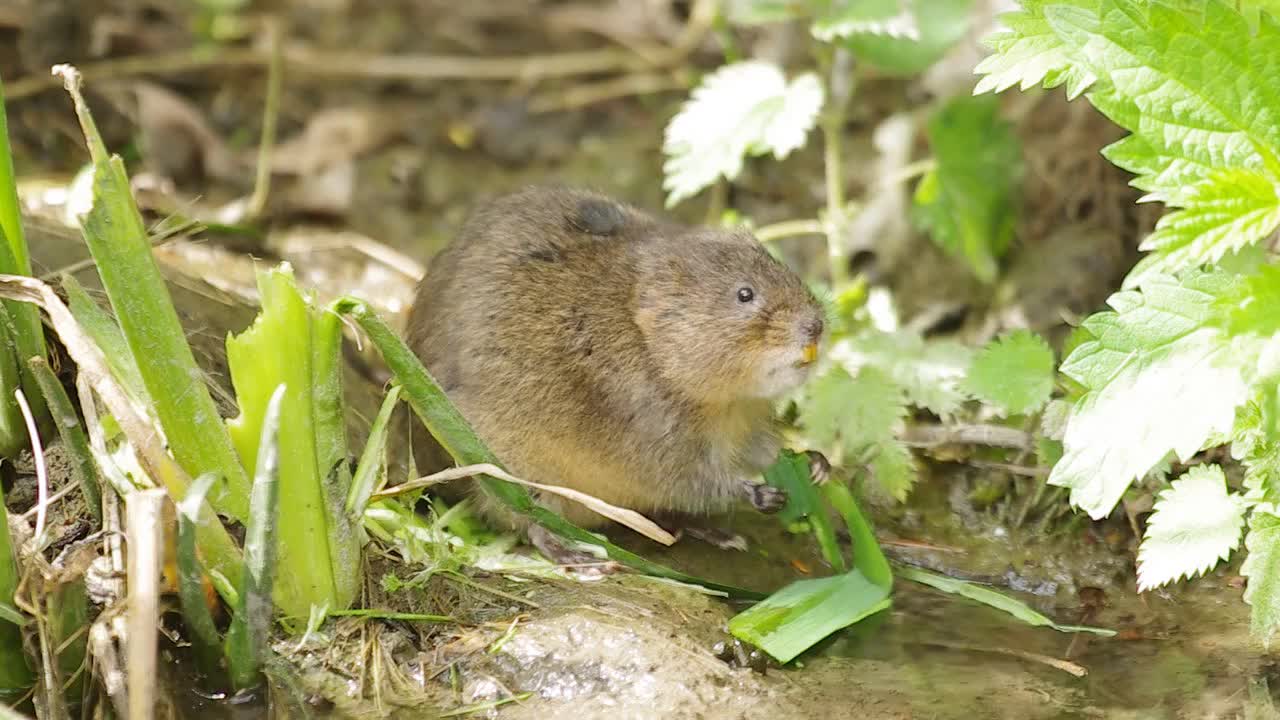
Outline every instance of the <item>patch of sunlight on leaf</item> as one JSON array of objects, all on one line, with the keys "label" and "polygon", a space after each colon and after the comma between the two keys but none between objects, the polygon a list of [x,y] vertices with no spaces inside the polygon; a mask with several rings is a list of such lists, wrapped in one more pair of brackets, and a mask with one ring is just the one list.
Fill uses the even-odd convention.
[{"label": "patch of sunlight on leaf", "polygon": [[[1054,32],[1044,15],[1045,7],[1050,4],[1050,0],[1021,0],[1021,9],[1001,15],[1000,22],[1004,27],[986,39],[985,44],[994,51],[976,66],[975,73],[982,76],[975,87],[974,93],[1001,92],[1016,84],[1023,91],[1040,84],[1049,89],[1064,85],[1069,98],[1077,97],[1095,82],[1096,78],[1089,69],[1074,62],[1068,47]],[[1090,2],[1088,6],[1096,6],[1098,2]]]},{"label": "patch of sunlight on leaf", "polygon": [[666,128],[664,143],[664,189],[668,191],[667,206],[671,207],[712,184],[720,177],[732,180],[740,173],[745,157],[771,153],[776,159],[784,158],[804,144],[806,136],[815,123],[824,98],[822,85],[816,75],[808,73],[797,76],[789,84],[779,66],[764,61],[746,61],[723,66],[705,78]]},{"label": "patch of sunlight on leaf", "polygon": [[997,273],[997,261],[1007,249],[1014,233],[1022,167],[1021,146],[1011,126],[999,117],[999,100],[993,96],[977,97],[958,96],[946,104],[929,119],[927,131],[936,166],[918,183],[914,196],[914,214],[917,221],[948,254],[965,261],[977,277],[985,282],[993,282]]},{"label": "patch of sunlight on leaf", "polygon": [[1049,399],[1053,389],[1054,377],[1054,353],[1041,337],[1029,331],[1017,330],[990,343],[976,355],[963,384],[968,392],[985,402],[1001,409],[1006,416],[1024,414],[1039,410]]},{"label": "patch of sunlight on leaf", "polygon": [[1064,455],[1051,472],[1049,484],[1071,488],[1071,502],[1097,520],[1109,514],[1133,480],[1145,474],[1170,452],[1185,462],[1216,434],[1228,434],[1234,425],[1235,411],[1250,395],[1243,369],[1252,361],[1246,347],[1228,342],[1221,330],[1211,325],[1213,303],[1230,285],[1231,279],[1221,274],[1197,273],[1180,282],[1166,276],[1149,279],[1140,290],[1121,291],[1107,301],[1114,310],[1091,315],[1081,326],[1091,337],[1078,345],[1064,361],[1059,371],[1087,389],[1072,410],[1064,437]]},{"label": "patch of sunlight on leaf", "polygon": [[812,35],[823,43],[846,39],[855,35],[877,35],[920,41],[920,30],[915,13],[900,0],[837,0],[816,17],[811,28]]},{"label": "patch of sunlight on leaf", "polygon": [[1058,624],[1020,601],[991,589],[966,581],[941,575],[918,568],[905,566],[898,569],[897,576],[932,587],[940,591],[965,597],[1006,613],[1029,625],[1050,627],[1061,632],[1085,632],[1107,637],[1115,636],[1115,631],[1096,627]]},{"label": "patch of sunlight on leaf", "polygon": [[1245,518],[1246,504],[1242,496],[1228,491],[1224,473],[1218,465],[1199,465],[1192,468],[1159,494],[1155,504],[1155,510],[1148,523],[1138,555],[1138,587],[1141,592],[1184,578],[1190,578],[1206,572],[1228,557],[1238,545]]},{"label": "patch of sunlight on leaf", "polygon": [[944,418],[952,416],[967,398],[961,386],[974,355],[974,350],[958,342],[946,340],[926,340],[917,333],[905,330],[891,333],[868,331],[849,339],[836,342],[829,355],[854,375],[864,367],[874,367],[885,373],[904,390],[910,403],[927,409]]},{"label": "patch of sunlight on leaf", "polygon": [[1280,622],[1280,517],[1274,504],[1257,505],[1249,518],[1249,529],[1245,537],[1245,546],[1248,553],[1242,565],[1241,573],[1247,579],[1244,600],[1251,605],[1251,634],[1268,646]]}]

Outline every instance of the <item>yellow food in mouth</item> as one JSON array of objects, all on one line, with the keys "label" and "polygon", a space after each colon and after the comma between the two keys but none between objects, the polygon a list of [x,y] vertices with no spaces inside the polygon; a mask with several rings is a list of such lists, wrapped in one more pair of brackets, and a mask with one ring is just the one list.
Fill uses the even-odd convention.
[{"label": "yellow food in mouth", "polygon": [[812,364],[817,359],[818,347],[816,343],[809,343],[803,347],[803,364]]}]

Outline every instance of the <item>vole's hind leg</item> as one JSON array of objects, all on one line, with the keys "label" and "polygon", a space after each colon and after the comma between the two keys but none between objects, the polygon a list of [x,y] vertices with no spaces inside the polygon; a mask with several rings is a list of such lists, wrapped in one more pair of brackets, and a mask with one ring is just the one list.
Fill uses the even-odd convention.
[{"label": "vole's hind leg", "polygon": [[777,512],[786,504],[787,496],[785,491],[771,486],[749,480],[742,480],[740,487],[742,494],[751,504],[757,510],[763,513],[770,514]]},{"label": "vole's hind leg", "polygon": [[729,530],[704,524],[695,518],[678,513],[671,512],[661,514],[656,520],[662,527],[670,532],[679,539],[686,536],[708,544],[719,549],[744,551],[748,550],[748,543],[744,537]]},{"label": "vole's hind leg", "polygon": [[615,562],[604,560],[591,553],[569,547],[555,534],[537,524],[531,524],[526,531],[526,535],[531,544],[549,560],[554,564],[568,566],[583,566],[571,568],[578,573],[604,575],[619,571],[622,567]]}]

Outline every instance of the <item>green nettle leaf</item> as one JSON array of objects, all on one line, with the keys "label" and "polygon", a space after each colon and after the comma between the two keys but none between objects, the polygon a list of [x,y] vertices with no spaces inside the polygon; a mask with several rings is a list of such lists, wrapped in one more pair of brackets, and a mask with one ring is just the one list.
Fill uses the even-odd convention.
[{"label": "green nettle leaf", "polygon": [[[901,75],[912,75],[924,71],[936,62],[970,30],[972,0],[931,0],[927,3],[912,2],[906,10],[898,10],[883,19],[881,27],[861,32],[855,31],[843,41],[857,59],[885,73]],[[914,32],[905,33],[900,30],[907,26],[908,18],[913,20]],[[857,6],[871,0],[848,0],[844,5]]]},{"label": "green nettle leaf", "polygon": [[1068,98],[1074,98],[1094,83],[1096,78],[1087,68],[1074,62],[1067,49],[1046,20],[1044,10],[1051,0],[1021,0],[1022,10],[1005,14],[1000,18],[1005,28],[991,35],[984,43],[995,52],[981,61],[974,72],[982,76],[975,87],[974,93],[1001,92],[1016,84],[1023,91],[1040,84],[1048,90],[1065,84]]},{"label": "green nettle leaf", "polygon": [[1026,414],[1040,409],[1049,399],[1053,389],[1054,377],[1054,355],[1047,343],[1040,336],[1025,330],[1018,330],[990,343],[976,356],[963,385],[964,389],[976,397],[999,408],[1007,415]]},{"label": "green nettle leaf", "polygon": [[835,0],[815,19],[811,29],[812,35],[819,40],[826,42],[845,39],[857,35],[876,35],[920,41],[920,31],[915,14],[899,0]]},{"label": "green nettle leaf", "polygon": [[1256,31],[1249,26],[1256,9],[1247,17],[1222,0],[1173,5],[1132,0],[1081,0],[1052,4],[1036,0],[1005,21],[1009,29],[991,39],[996,54],[979,65],[978,92],[1039,84],[1049,87],[1066,82],[1070,95],[1087,90],[1090,103],[1132,134],[1104,150],[1107,159],[1136,175],[1133,185],[1149,193],[1144,199],[1163,202],[1174,209],[1142,247],[1154,252],[1129,274],[1127,287],[1150,275],[1172,273],[1222,259],[1226,254],[1258,242],[1280,226],[1280,197],[1274,187],[1280,180],[1280,93],[1273,79],[1280,75],[1280,26],[1267,15],[1260,16]]},{"label": "green nettle leaf", "polygon": [[1229,253],[1237,252],[1267,237],[1280,223],[1280,198],[1270,175],[1250,170],[1233,169],[1214,172],[1206,179],[1188,188],[1185,201],[1186,208],[1163,216],[1152,233],[1141,243],[1140,250],[1156,251],[1154,255],[1145,258],[1140,272],[1173,272],[1204,263],[1216,263]]},{"label": "green nettle leaf", "polygon": [[1245,519],[1246,503],[1242,496],[1228,491],[1224,473],[1218,465],[1200,465],[1192,468],[1159,494],[1138,554],[1138,585],[1141,592],[1184,578],[1190,578],[1208,571],[1224,559],[1238,546]]},{"label": "green nettle leaf", "polygon": [[862,367],[873,367],[888,375],[896,385],[902,388],[911,404],[925,408],[942,417],[952,416],[968,398],[960,387],[973,360],[973,349],[957,342],[942,340],[926,340],[917,333],[906,331],[893,332],[867,331],[850,339],[838,341],[829,353],[851,373],[858,373]]},{"label": "green nettle leaf", "polygon": [[760,61],[745,61],[724,66],[705,78],[666,129],[664,147],[666,157],[664,187],[668,192],[667,207],[672,206],[693,195],[722,177],[732,180],[740,173],[745,157],[769,154],[780,160],[803,145],[823,104],[824,94],[821,82],[813,73],[802,74],[788,83],[781,69],[772,63]]},{"label": "green nettle leaf", "polygon": [[1248,553],[1241,567],[1241,574],[1248,579],[1243,599],[1251,605],[1251,633],[1267,645],[1280,623],[1280,515],[1276,514],[1275,505],[1258,505],[1250,515],[1248,531],[1245,538],[1245,546]]},{"label": "green nettle leaf", "polygon": [[1022,169],[1020,144],[1010,125],[999,118],[997,99],[992,96],[975,98],[960,96],[950,101],[929,120],[927,131],[936,165],[919,183],[914,196],[915,216],[919,224],[927,230],[936,243],[953,256],[964,259],[976,275],[985,282],[994,281],[997,271],[996,260],[1004,254],[1014,234],[1016,218],[1015,205]]},{"label": "green nettle leaf", "polygon": [[1250,361],[1213,322],[1215,302],[1231,285],[1231,278],[1223,274],[1194,273],[1181,283],[1163,275],[1145,280],[1140,290],[1126,290],[1112,296],[1107,302],[1114,310],[1093,315],[1081,325],[1091,337],[1076,347],[1059,370],[1087,390],[1072,409],[1064,437],[1064,455],[1051,472],[1049,484],[1071,488],[1071,501],[1097,520],[1109,514],[1134,479],[1142,476],[1171,452],[1185,462],[1212,436],[1230,433],[1237,408],[1249,398],[1249,388],[1241,368]]},{"label": "green nettle leaf", "polygon": [[853,377],[843,367],[837,366],[810,384],[801,407],[800,421],[812,443],[821,447],[841,447],[843,461],[862,465],[869,469],[876,482],[886,493],[899,500],[904,501],[917,476],[909,450],[897,440],[896,433],[907,413],[906,399],[900,386],[888,375],[876,367],[864,367]]}]

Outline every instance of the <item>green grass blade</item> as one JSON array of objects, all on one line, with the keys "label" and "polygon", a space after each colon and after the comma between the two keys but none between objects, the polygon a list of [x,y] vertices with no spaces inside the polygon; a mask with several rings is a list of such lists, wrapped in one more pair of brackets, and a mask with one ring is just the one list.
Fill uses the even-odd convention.
[{"label": "green grass blade", "polygon": [[0,306],[0,457],[12,457],[20,450],[26,446],[28,441],[26,427],[19,407],[16,401],[14,391],[21,386],[21,377],[16,360],[16,349],[12,341],[11,320],[4,306]]},{"label": "green grass blade", "polygon": [[251,512],[246,534],[244,573],[240,588],[239,601],[226,641],[231,679],[234,688],[243,689],[257,685],[261,676],[261,668],[268,652],[273,610],[272,594],[278,545],[273,536],[278,513],[280,452],[277,440],[282,407],[287,391],[282,383],[272,394],[261,423],[262,431],[252,491]]},{"label": "green grass blade", "polygon": [[782,663],[790,661],[828,635],[890,606],[888,589],[869,580],[858,571],[854,570],[840,575],[797,581],[731,619],[728,628],[734,636],[757,646]]},{"label": "green grass blade", "polygon": [[988,588],[962,580],[926,571],[918,568],[903,566],[898,569],[899,576],[912,581],[924,584],[944,592],[968,598],[1011,615],[1021,621],[1034,626],[1046,626],[1062,632],[1085,632],[1107,637],[1115,636],[1116,632],[1108,629],[1071,625],[1062,625],[1041,614],[1019,601]]},{"label": "green grass blade", "polygon": [[[502,465],[475,433],[413,353],[366,303],[356,298],[344,297],[334,302],[335,311],[353,318],[370,338],[403,388],[405,397],[428,430],[459,465],[486,463]],[[611,559],[640,572],[718,590],[735,597],[754,599],[763,597],[762,593],[698,578],[652,562],[587,532],[535,503],[523,487],[486,476],[480,478],[486,490],[514,511],[528,517],[559,536],[602,547]]]},{"label": "green grass blade", "polygon": [[764,474],[766,483],[787,492],[787,503],[778,514],[778,520],[789,527],[798,522],[807,522],[826,560],[838,572],[846,571],[846,561],[841,551],[821,493],[811,480],[807,457],[785,449],[778,460]]},{"label": "green grass blade", "polygon": [[94,518],[101,522],[101,498],[100,481],[88,439],[73,405],[64,388],[44,358],[31,358],[28,364],[47,402],[63,443],[70,453],[84,496],[85,502]]},{"label": "green grass blade", "polygon": [[377,416],[372,424],[368,440],[357,465],[346,507],[349,517],[362,518],[381,472],[385,469],[385,454],[390,419],[399,401],[401,390],[400,386],[393,386],[387,394]]},{"label": "green grass blade", "polygon": [[853,565],[871,582],[890,590],[892,586],[893,574],[887,559],[881,550],[870,522],[865,518],[848,488],[843,484],[836,482],[828,482],[823,485],[823,492],[828,502],[844,519],[849,532],[852,545]]},{"label": "green grass blade", "polygon": [[[31,266],[22,224],[11,150],[8,137],[3,85],[0,80],[0,237],[9,252],[0,256],[0,273],[31,276]],[[46,358],[46,349],[43,330],[36,307],[6,300],[4,307],[12,322],[13,340],[18,353],[18,365],[23,378],[24,392],[37,419],[44,418],[45,407],[36,382],[26,371],[25,360],[35,357]]]},{"label": "green grass blade", "polygon": [[[259,462],[260,439],[266,436],[264,424],[268,404],[280,385],[285,387],[281,412],[288,422],[279,428],[278,447],[281,460],[281,493],[290,499],[290,512],[280,518],[276,533],[282,569],[276,584],[276,602],[288,617],[306,618],[312,606],[346,607],[354,597],[352,580],[343,582],[349,593],[343,598],[337,593],[332,542],[351,543],[349,538],[331,538],[331,505],[324,487],[325,470],[318,466],[317,443],[316,393],[313,381],[312,311],[295,286],[291,270],[285,265],[257,275],[262,309],[251,328],[227,340],[227,362],[242,414],[227,425],[246,468]],[[346,558],[345,573],[358,578],[359,556]],[[341,504],[336,511],[345,515]]]},{"label": "green grass blade", "polygon": [[117,156],[109,156],[78,90],[78,75],[67,82],[91,153],[94,168],[92,209],[81,218],[81,227],[106,291],[174,457],[192,478],[213,471],[223,480],[213,491],[212,505],[243,522],[248,516],[249,483],[191,350],[165,284],[152,255],[151,246],[128,183],[123,161]]},{"label": "green grass blade", "polygon": [[200,509],[204,506],[206,495],[216,478],[213,474],[206,474],[194,480],[187,494],[177,503],[178,539],[177,553],[178,583],[181,611],[199,667],[206,676],[216,676],[223,667],[222,641],[203,593],[203,574],[197,551],[197,532]]},{"label": "green grass blade", "polygon": [[[57,663],[61,677],[65,682],[84,664],[88,646],[88,635],[83,631],[91,624],[89,600],[84,578],[77,578],[68,582],[58,584],[45,599],[49,634],[54,648],[61,648],[57,655]],[[67,688],[67,701],[73,703],[80,701],[84,684],[80,683]]]},{"label": "green grass blade", "polygon": [[[31,685],[33,677],[24,652],[19,626],[5,620],[0,620],[0,702],[6,702],[24,694]],[[17,565],[12,550],[2,485],[0,488],[0,603],[11,606],[20,580]]]},{"label": "green grass blade", "polygon": [[61,278],[61,285],[67,296],[68,306],[73,316],[89,336],[102,351],[113,374],[129,393],[144,407],[149,408],[153,406],[142,379],[141,373],[118,324],[88,293],[73,276],[64,274]]}]

